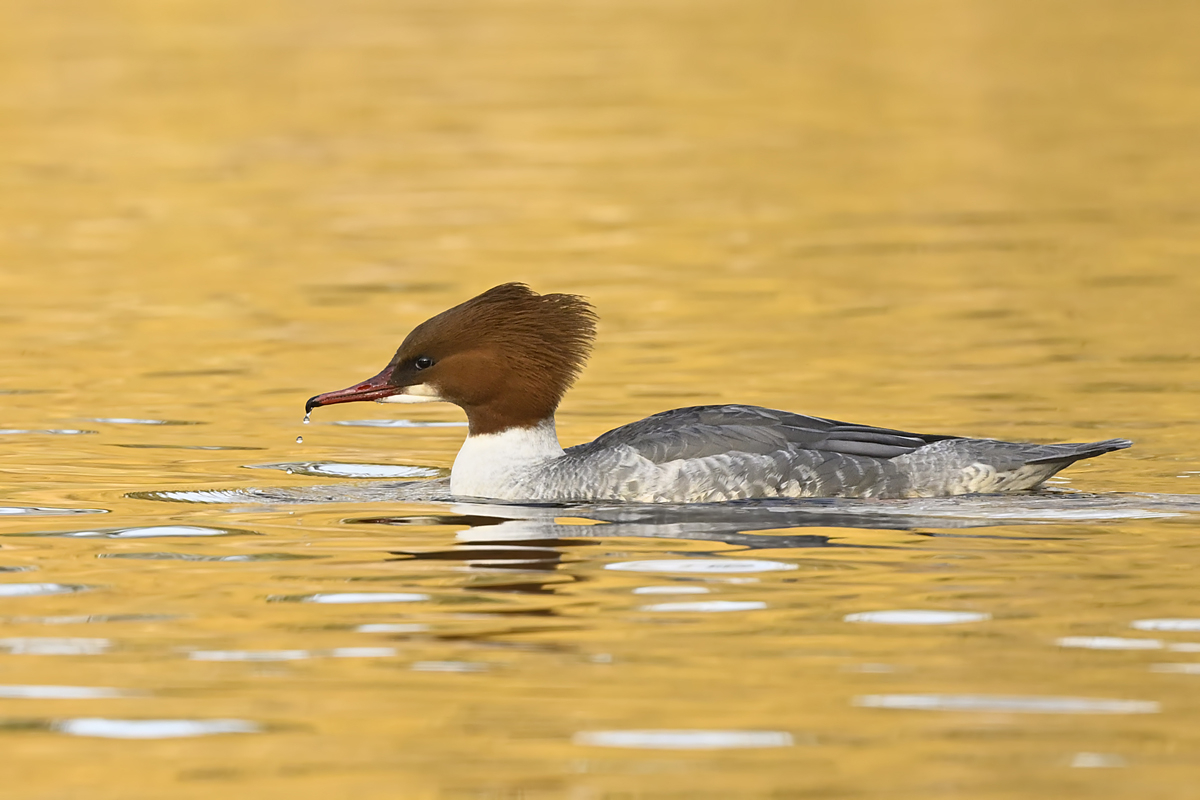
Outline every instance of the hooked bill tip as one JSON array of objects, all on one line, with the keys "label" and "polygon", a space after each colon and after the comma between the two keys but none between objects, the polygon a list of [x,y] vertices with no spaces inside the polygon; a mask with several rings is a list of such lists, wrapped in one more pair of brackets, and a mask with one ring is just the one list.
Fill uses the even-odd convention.
[{"label": "hooked bill tip", "polygon": [[310,398],[306,401],[305,406],[305,412],[306,416],[310,414],[314,408],[318,407],[319,403],[317,402],[320,396],[319,395]]}]

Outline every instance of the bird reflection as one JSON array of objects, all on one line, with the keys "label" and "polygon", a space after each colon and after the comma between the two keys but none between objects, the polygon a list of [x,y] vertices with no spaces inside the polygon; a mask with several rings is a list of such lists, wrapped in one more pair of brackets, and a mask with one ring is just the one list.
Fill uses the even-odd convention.
[{"label": "bird reflection", "polygon": [[[470,567],[488,570],[555,573],[568,548],[595,546],[598,539],[631,538],[653,538],[712,542],[744,549],[779,549],[846,546],[832,542],[830,536],[798,534],[757,534],[747,531],[795,527],[794,517],[766,508],[755,510],[716,505],[689,514],[686,507],[674,507],[674,514],[652,506],[577,507],[476,504],[452,504],[452,514],[408,516],[383,516],[346,519],[345,523],[398,526],[415,525],[468,526],[456,534],[457,543],[448,548],[425,551],[390,551],[397,560],[456,561]],[[552,594],[555,584],[563,582],[557,577],[553,582],[526,577],[519,581],[491,582],[474,588],[484,591]],[[800,520],[807,525],[822,525],[822,516],[804,515]],[[595,521],[594,525],[559,522],[564,516]]]}]

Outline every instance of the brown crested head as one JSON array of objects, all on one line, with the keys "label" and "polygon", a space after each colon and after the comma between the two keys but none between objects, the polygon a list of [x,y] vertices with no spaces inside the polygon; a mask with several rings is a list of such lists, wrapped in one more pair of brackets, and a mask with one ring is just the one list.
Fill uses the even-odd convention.
[{"label": "brown crested head", "polygon": [[316,397],[309,401],[309,408],[339,402],[407,395],[417,398],[440,399],[459,405],[466,411],[472,435],[534,425],[551,416],[586,362],[595,335],[596,315],[590,304],[582,297],[564,294],[538,294],[522,283],[507,283],[493,288],[420,324],[407,336],[387,367],[378,375],[357,387]]}]

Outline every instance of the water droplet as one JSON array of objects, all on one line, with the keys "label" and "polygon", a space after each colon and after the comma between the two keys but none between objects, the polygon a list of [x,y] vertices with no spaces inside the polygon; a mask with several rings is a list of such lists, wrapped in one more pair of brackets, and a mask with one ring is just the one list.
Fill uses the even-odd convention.
[{"label": "water droplet", "polygon": [[310,420],[311,412],[306,412],[306,413],[302,421],[302,424],[310,424]]},{"label": "water droplet", "polygon": [[294,470],[290,468],[289,467],[286,471],[286,474],[290,475],[294,474]]},{"label": "water droplet", "polygon": [[298,444],[302,444],[303,442],[303,437],[301,436],[297,436],[296,439],[296,443]]}]

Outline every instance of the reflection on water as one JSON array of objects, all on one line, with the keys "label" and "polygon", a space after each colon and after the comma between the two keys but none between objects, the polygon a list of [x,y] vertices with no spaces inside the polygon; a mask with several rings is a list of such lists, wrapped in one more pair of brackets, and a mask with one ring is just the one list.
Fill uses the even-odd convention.
[{"label": "reflection on water", "polygon": [[[1200,676],[1198,342],[1200,206],[1197,4],[941,3],[620,2],[105,2],[0,4],[0,338],[0,727],[6,796],[49,797],[661,798],[922,797],[1177,798],[1195,783]],[[1039,495],[881,502],[825,500],[686,506],[456,504],[444,477],[467,430],[455,408],[340,406],[304,427],[303,399],[378,370],[415,323],[510,279],[590,296],[602,317],[595,355],[557,419],[566,446],[671,406],[734,401],[914,430],[1046,442],[1129,436],[1136,447],[1071,469]]]}]

